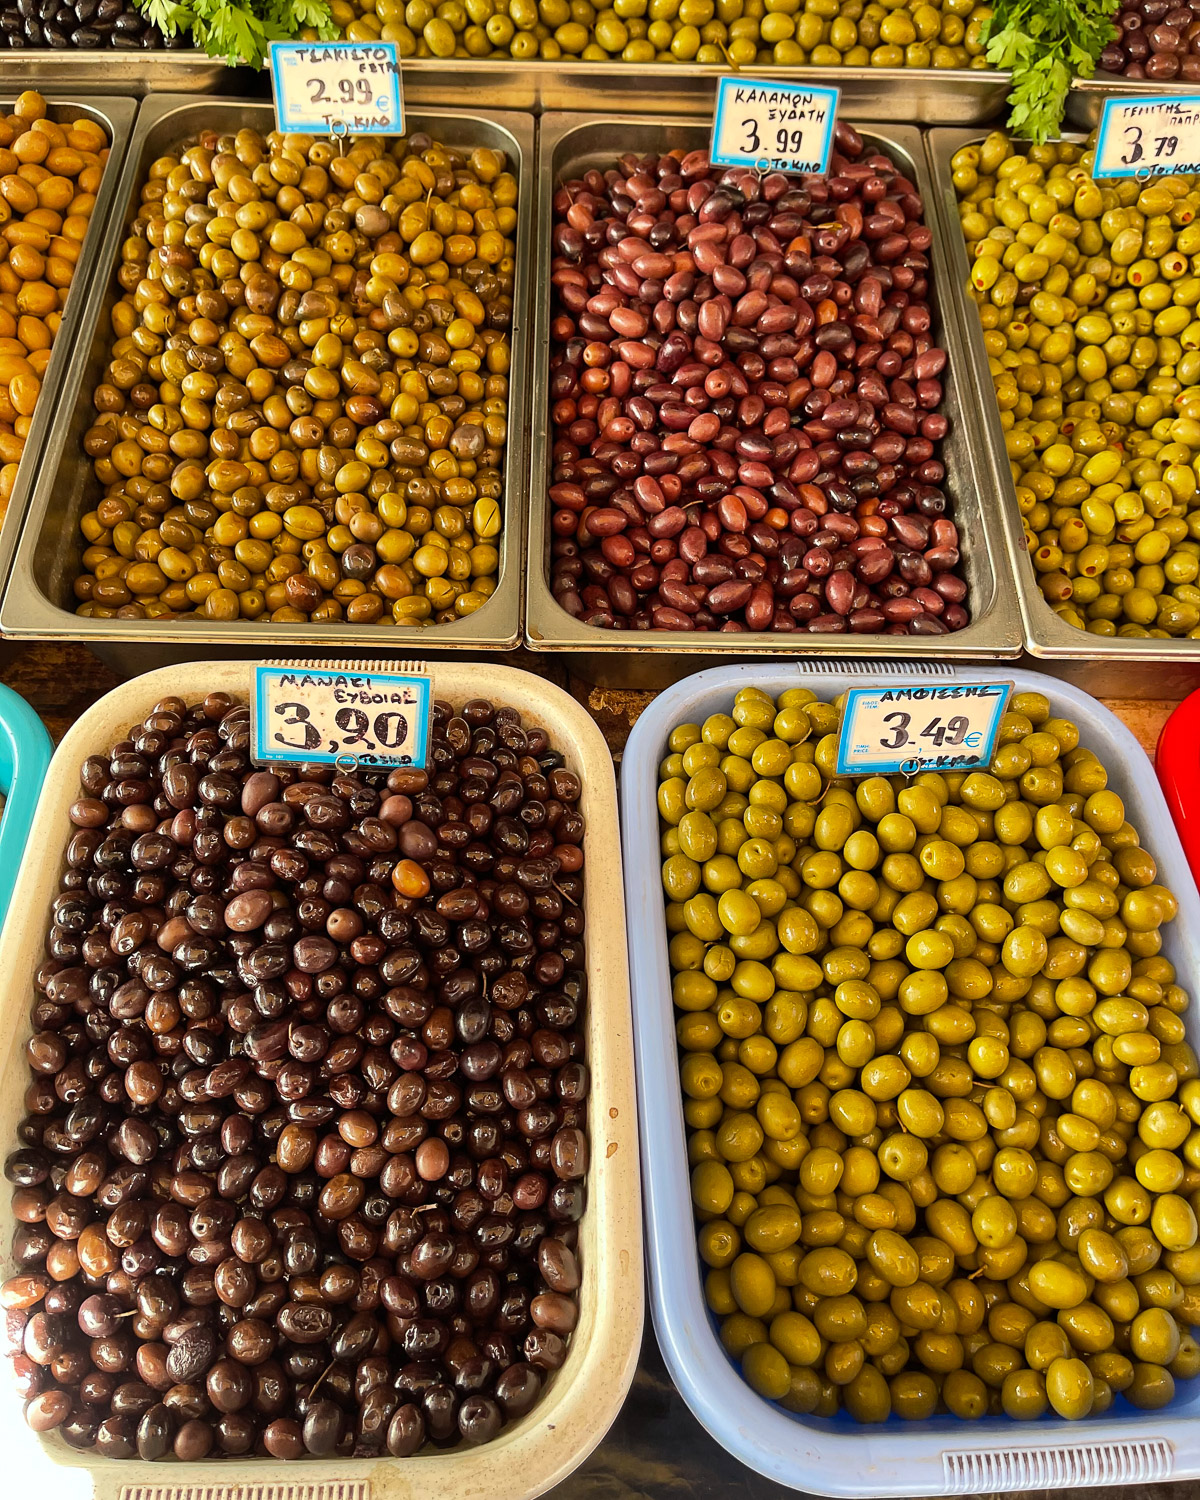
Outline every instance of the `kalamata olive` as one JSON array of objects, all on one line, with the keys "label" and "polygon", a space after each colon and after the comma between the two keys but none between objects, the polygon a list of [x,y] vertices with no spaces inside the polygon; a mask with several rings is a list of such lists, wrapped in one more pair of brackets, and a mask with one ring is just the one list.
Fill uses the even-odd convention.
[{"label": "kalamata olive", "polygon": [[[621,157],[619,171],[566,182],[554,194],[551,420],[561,438],[549,493],[553,505],[550,586],[562,607],[589,626],[690,631],[842,630],[851,614],[857,631],[891,627],[878,611],[886,599],[910,595],[910,580],[887,561],[896,551],[886,533],[873,532],[885,504],[902,516],[918,503],[910,479],[929,485],[943,472],[932,447],[949,429],[940,404],[945,352],[930,342],[928,231],[919,197],[899,169],[848,132],[840,143],[834,173],[839,219],[829,226],[826,192],[791,193],[786,177],[778,175],[780,208],[745,196],[758,190],[738,169],[716,170],[698,153],[687,219],[643,220],[645,194],[628,192],[627,182],[665,183],[674,174],[674,157]],[[835,565],[834,554],[861,536],[882,535],[883,557]],[[791,535],[812,537],[802,569],[775,565]],[[819,260],[779,251],[811,230]],[[923,610],[893,625],[918,633],[933,617]],[[848,531],[818,536],[820,517],[847,522]],[[592,233],[598,215],[610,232]]]},{"label": "kalamata olive", "polygon": [[1191,60],[1195,14],[1188,5],[1170,8],[1164,6],[1161,0],[1122,0],[1115,17],[1116,38],[1104,48],[1100,58],[1100,67],[1109,72],[1166,81],[1186,72],[1186,66]]}]

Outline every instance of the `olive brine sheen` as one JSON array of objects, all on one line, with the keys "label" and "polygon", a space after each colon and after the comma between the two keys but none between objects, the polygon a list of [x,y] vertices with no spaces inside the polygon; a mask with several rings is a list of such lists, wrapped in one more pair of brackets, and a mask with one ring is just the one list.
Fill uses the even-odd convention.
[{"label": "olive brine sheen", "polygon": [[87,758],[33,1009],[24,1116],[5,1171],[14,1188],[16,1271],[0,1290],[5,1334],[31,1426],[107,1458],[369,1456],[485,1442],[528,1411],[565,1356],[577,1315],[577,1234],[588,1167],[581,784],[540,729],[483,699],[434,706],[430,769],[350,774],[317,765],[256,771],[249,762],[249,710],[221,692],[198,703],[166,698],[107,752]]}]

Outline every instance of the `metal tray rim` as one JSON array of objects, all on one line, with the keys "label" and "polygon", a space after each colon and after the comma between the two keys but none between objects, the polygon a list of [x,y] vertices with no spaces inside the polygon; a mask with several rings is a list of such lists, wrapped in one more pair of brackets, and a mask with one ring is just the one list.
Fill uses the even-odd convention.
[{"label": "metal tray rim", "polygon": [[[147,73],[154,72],[171,81],[212,74],[214,81],[233,70],[224,57],[210,55],[196,48],[159,48],[148,52],[108,48],[76,52],[24,47],[4,51],[6,76],[94,80],[107,87],[114,77],[142,92],[155,91]],[[564,79],[602,82],[668,77],[683,84],[696,79],[714,79],[732,71],[726,64],[628,63],[615,59],[596,62],[575,58],[519,60],[498,55],[492,57],[404,58],[405,76],[461,78],[505,74],[530,81]],[[911,117],[912,84],[925,100],[936,100],[946,106],[954,102],[956,119],[963,120],[964,95],[991,93],[1010,85],[1011,72],[989,68],[878,68],[873,67],[754,64],[754,75],[770,78],[842,80],[848,93],[868,86],[880,99],[907,82],[894,107]],[[238,63],[238,71],[257,72]]]},{"label": "metal tray rim", "polygon": [[[1003,435],[990,378],[986,378],[988,364],[978,314],[966,289],[970,271],[958,218],[957,202],[949,171],[950,158],[960,147],[983,138],[976,127],[934,129],[926,134],[926,147],[935,187],[935,208],[941,224],[941,237],[951,264],[951,278],[963,336],[969,356],[968,367],[975,394],[979,436],[999,503],[1024,628],[1026,652],[1038,659],[1076,661],[1200,663],[1200,640],[1180,639],[1164,640],[1098,636],[1070,625],[1057,616],[1038,591],[1019,522],[1015,489],[1004,455]],[[1079,143],[1083,136],[1068,132],[1059,138]]]},{"label": "metal tray rim", "polygon": [[[256,624],[248,621],[216,622],[190,618],[178,621],[92,620],[62,608],[44,596],[33,575],[33,554],[63,467],[81,456],[66,453],[66,422],[59,421],[50,435],[40,473],[27,510],[0,605],[0,630],[19,638],[61,638],[151,644],[246,646],[390,648],[410,652],[418,639],[422,650],[453,648],[510,649],[521,641],[526,482],[528,471],[528,412],[529,310],[532,280],[532,220],[536,211],[533,119],[523,113],[448,108],[438,111],[438,118],[478,120],[506,131],[518,149],[519,200],[527,206],[518,215],[507,443],[504,466],[505,498],[498,587],[492,598],[472,615],[448,624],[408,629],[390,624],[353,625],[341,620],[326,629],[307,623]],[[121,212],[110,216],[88,289],[88,321],[78,329],[78,344],[89,346],[102,335],[99,326],[108,285],[125,228],[125,206],[130,203],[143,174],[142,154],[151,131],[174,114],[227,106],[274,121],[273,106],[263,102],[163,92],[142,101],[117,189]],[[59,406],[81,398],[85,363],[80,359],[74,380],[65,377]],[[426,118],[419,110],[409,120]]]},{"label": "metal tray rim", "polygon": [[[1003,563],[1006,553],[994,531],[989,506],[980,504],[981,552],[990,560],[991,596],[987,609],[960,632],[942,636],[835,635],[666,631],[624,632],[581,625],[561,608],[551,594],[546,567],[550,525],[545,479],[549,457],[548,423],[543,414],[531,443],[529,541],[526,574],[526,641],[532,650],[551,651],[641,652],[722,655],[737,653],[878,656],[881,650],[901,658],[999,659],[1020,655],[1020,625],[1010,571]],[[536,286],[534,312],[535,348],[549,349],[549,280],[554,148],[572,132],[597,122],[583,114],[553,111],[542,116],[539,126],[538,167],[539,192]],[[942,336],[954,370],[966,363],[955,299],[944,289],[951,279],[930,204],[932,192],[921,131],[913,126],[863,125],[864,133],[895,145],[909,157],[924,201],[926,222],[933,232],[932,258]],[[966,434],[966,465],[961,488],[982,491],[988,476],[975,465],[977,437],[969,403],[964,403],[960,419]],[[670,127],[708,125],[698,117],[613,117],[606,118],[605,125],[655,124]],[[549,365],[545,360],[533,370],[534,412],[546,414],[549,403]]]},{"label": "metal tray rim", "polygon": [[1105,98],[1113,97],[1131,99],[1159,97],[1198,88],[1180,79],[1157,81],[1150,79],[1133,79],[1098,69],[1091,77],[1074,77],[1068,96],[1065,115],[1067,122],[1082,129],[1090,129],[1097,126]]}]

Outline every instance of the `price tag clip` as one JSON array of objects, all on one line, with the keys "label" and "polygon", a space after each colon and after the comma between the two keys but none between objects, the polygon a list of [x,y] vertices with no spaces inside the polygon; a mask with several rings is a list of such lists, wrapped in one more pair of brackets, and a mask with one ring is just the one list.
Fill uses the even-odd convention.
[{"label": "price tag clip", "polygon": [[982,769],[990,763],[1003,713],[1013,687],[1012,682],[964,683],[916,683],[847,690],[838,747],[837,774],[861,776],[899,774],[911,777],[928,770],[947,771]]},{"label": "price tag clip", "polygon": [[1160,97],[1108,97],[1104,102],[1097,134],[1092,176],[1096,180],[1200,173],[1200,98],[1195,93]]},{"label": "price tag clip", "polygon": [[383,671],[367,664],[345,663],[326,668],[303,663],[264,663],[254,667],[251,702],[252,760],[259,765],[308,763],[334,765],[343,770],[425,766],[428,754],[432,685],[429,676],[412,663],[401,663],[402,672]]},{"label": "price tag clip", "polygon": [[270,62],[277,123],[280,132],[332,136],[341,144],[346,136],[364,134],[403,135],[404,115],[399,56],[395,42],[365,43],[275,42],[270,45]]},{"label": "price tag clip", "polygon": [[840,94],[839,88],[748,79],[738,75],[727,75],[718,80],[710,155],[713,165],[747,167],[760,172],[779,171],[821,176],[828,172]]}]

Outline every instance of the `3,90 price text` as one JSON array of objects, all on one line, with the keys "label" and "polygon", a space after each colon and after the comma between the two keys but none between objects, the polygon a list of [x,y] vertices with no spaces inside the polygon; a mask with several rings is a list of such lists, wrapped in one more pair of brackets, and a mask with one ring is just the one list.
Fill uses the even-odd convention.
[{"label": "3,90 price text", "polygon": [[366,766],[424,766],[427,751],[431,685],[428,676],[366,671],[263,665],[255,669],[252,709],[252,756],[256,762],[355,764]]},{"label": "3,90 price text", "polygon": [[[379,749],[396,750],[403,746],[409,732],[409,719],[397,711],[379,713],[372,719],[360,708],[342,707],[334,715],[334,722],[341,734],[329,740],[324,748],[331,754],[353,754],[358,750],[373,752]],[[322,748],[322,734],[312,720],[309,706],[302,702],[275,703],[272,710],[285,727],[276,729],[271,737],[273,744],[285,749],[308,754]]]}]

